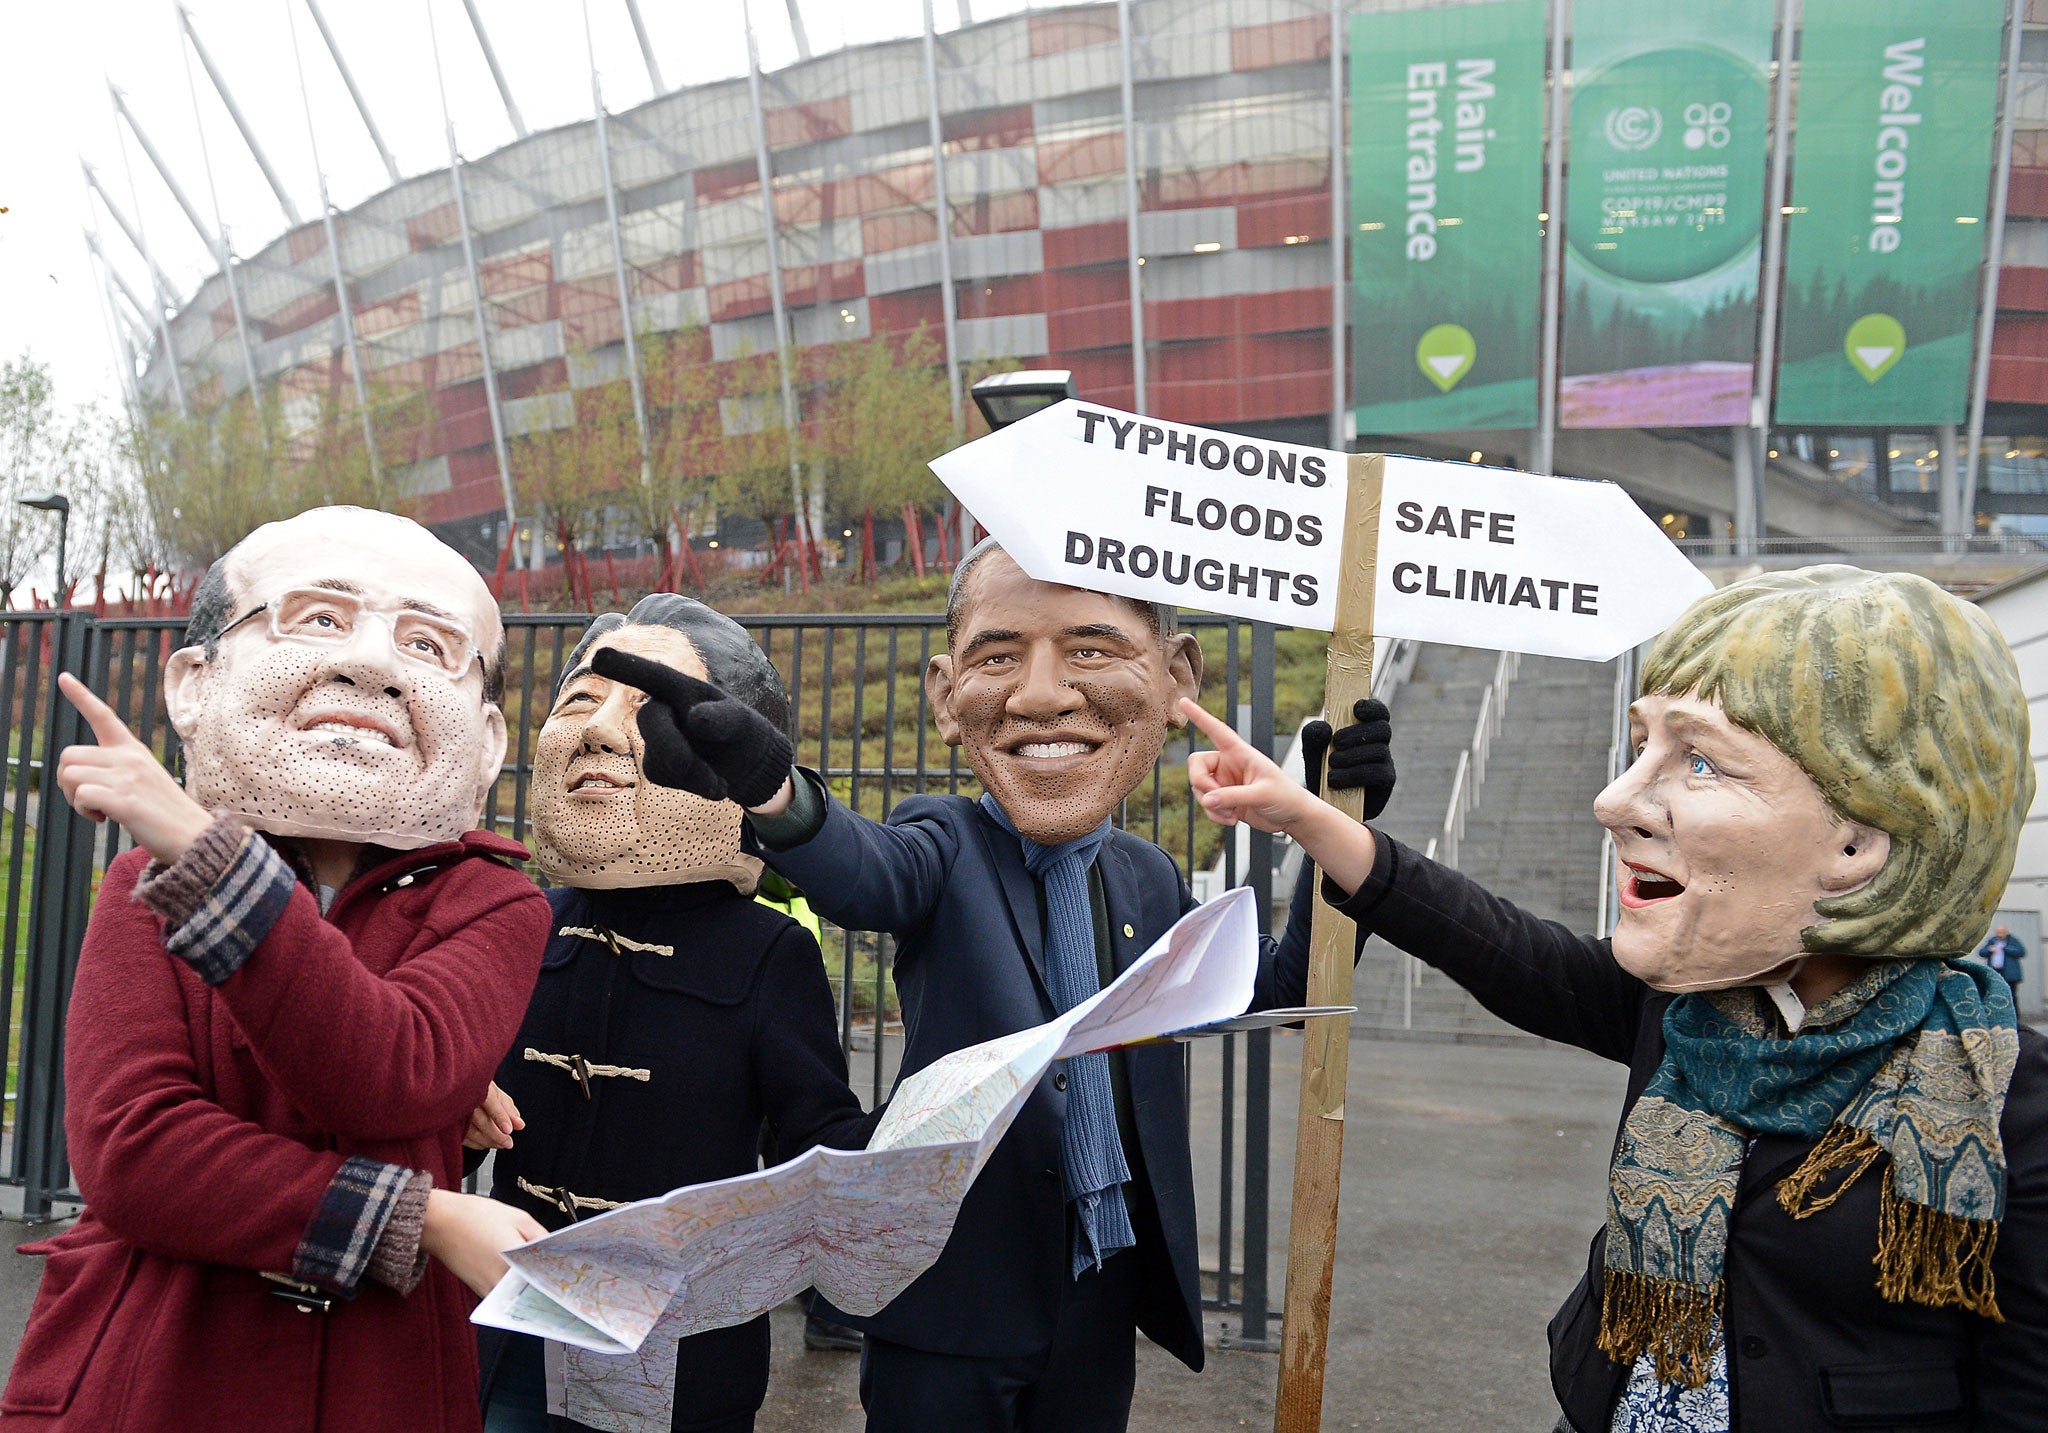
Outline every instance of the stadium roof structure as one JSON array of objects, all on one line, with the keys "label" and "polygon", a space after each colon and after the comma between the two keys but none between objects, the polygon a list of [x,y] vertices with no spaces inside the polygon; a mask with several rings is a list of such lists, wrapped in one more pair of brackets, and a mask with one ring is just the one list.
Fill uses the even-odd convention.
[{"label": "stadium roof structure", "polygon": [[428,393],[433,427],[426,454],[397,474],[433,523],[466,528],[487,544],[519,507],[505,440],[574,421],[577,390],[636,378],[639,335],[701,329],[711,363],[925,326],[944,341],[953,377],[976,360],[1072,369],[1080,391],[1102,402],[1212,423],[1305,425],[1320,440],[1334,408],[1331,178],[1333,9],[1311,0],[1126,0],[1043,9],[857,46],[670,92],[630,109],[530,134],[488,154],[400,180],[346,211],[316,215],[211,277],[152,334],[133,324],[146,399],[214,404],[256,382],[280,397],[288,424],[303,429],[334,396]]}]

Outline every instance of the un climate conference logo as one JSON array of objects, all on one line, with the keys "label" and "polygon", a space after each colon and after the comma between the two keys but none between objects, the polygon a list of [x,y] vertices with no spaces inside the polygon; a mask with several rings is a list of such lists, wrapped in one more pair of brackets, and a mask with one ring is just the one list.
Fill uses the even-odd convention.
[{"label": "un climate conference logo", "polygon": [[1628,105],[1609,110],[1604,121],[1605,136],[1610,146],[1619,151],[1637,151],[1647,149],[1657,141],[1662,132],[1662,116],[1656,107],[1644,105]]},{"label": "un climate conference logo", "polygon": [[1732,139],[1731,122],[1733,115],[1732,106],[1723,100],[1710,103],[1693,103],[1685,106],[1684,121],[1687,127],[1683,135],[1683,143],[1687,149],[1696,150],[1702,148],[1721,149],[1727,147]]},{"label": "un climate conference logo", "polygon": [[1764,197],[1764,131],[1768,94],[1761,71],[1755,63],[1711,45],[1676,45],[1633,53],[1574,80],[1573,109],[1584,116],[1572,129],[1575,180],[1569,190],[1566,241],[1582,264],[1618,282],[1666,285],[1703,276],[1732,264],[1725,279],[1734,284],[1746,253],[1752,274]]}]

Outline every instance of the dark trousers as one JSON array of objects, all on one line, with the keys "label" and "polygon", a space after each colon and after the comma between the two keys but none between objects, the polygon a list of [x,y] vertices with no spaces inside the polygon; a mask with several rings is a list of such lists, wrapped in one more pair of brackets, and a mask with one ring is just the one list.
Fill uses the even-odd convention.
[{"label": "dark trousers", "polygon": [[868,1335],[862,1357],[860,1393],[871,1433],[1125,1433],[1135,1382],[1136,1304],[1140,1257],[1138,1249],[1126,1249],[1069,1284],[1052,1343],[1041,1351],[1022,1356],[980,1357],[927,1352]]},{"label": "dark trousers", "polygon": [[[487,1328],[481,1332],[489,1342],[490,1356],[485,1369],[489,1385],[484,1412],[485,1433],[596,1433],[588,1425],[548,1413],[543,1343],[539,1338]],[[679,1365],[678,1405],[671,1428],[696,1433],[754,1433],[755,1413],[751,1410],[725,1417],[692,1418],[703,1411],[690,1405],[704,1394],[702,1380],[684,1377],[689,1359],[685,1353]],[[762,1338],[761,1351],[765,1363],[766,1339]],[[728,1331],[714,1331],[710,1339]],[[759,1382],[765,1386],[765,1369]]]}]

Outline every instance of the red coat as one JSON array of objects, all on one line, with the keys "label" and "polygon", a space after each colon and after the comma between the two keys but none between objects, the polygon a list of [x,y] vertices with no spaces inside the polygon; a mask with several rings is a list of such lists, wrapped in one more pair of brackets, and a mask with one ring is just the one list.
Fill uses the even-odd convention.
[{"label": "red coat", "polygon": [[239,971],[214,988],[165,950],[160,919],[129,895],[147,857],[131,850],[109,868],[81,953],[66,1026],[67,1133],[75,1180],[89,1207],[74,1228],[32,1247],[49,1260],[0,1408],[5,1429],[152,1433],[172,1429],[421,1433],[479,1428],[472,1297],[437,1262],[406,1298],[365,1277],[355,1298],[324,1314],[300,1312],[255,1271],[285,1271],[337,1168],[352,1154],[431,1172],[437,1188],[460,1187],[462,1130],[521,1023],[550,927],[549,905],[523,873],[489,857],[523,860],[522,847],[478,831],[455,841],[403,854],[350,881],[324,919],[303,885]]}]

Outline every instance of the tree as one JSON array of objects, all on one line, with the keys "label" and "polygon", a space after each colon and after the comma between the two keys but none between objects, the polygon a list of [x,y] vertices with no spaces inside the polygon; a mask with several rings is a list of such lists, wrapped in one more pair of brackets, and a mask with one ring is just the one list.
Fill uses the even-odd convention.
[{"label": "tree", "polygon": [[865,516],[875,510],[894,513],[906,503],[925,504],[941,497],[943,489],[926,464],[955,444],[941,348],[922,325],[905,337],[878,336],[836,346],[831,355],[813,441],[833,510],[843,517]]},{"label": "tree", "polygon": [[638,341],[648,422],[648,462],[640,483],[621,494],[622,504],[639,535],[651,541],[660,552],[665,570],[669,557],[671,528],[686,542],[691,512],[708,501],[719,470],[724,438],[719,403],[719,372],[712,360],[708,329],[699,323],[674,332],[643,334]]},{"label": "tree", "polygon": [[18,499],[51,490],[61,433],[49,370],[29,356],[0,363],[0,609],[7,606],[12,594],[54,544],[55,524],[47,515],[20,507]]},{"label": "tree", "polygon": [[21,499],[55,491],[70,501],[63,571],[55,573],[54,594],[72,590],[105,570],[125,548],[126,523],[118,518],[133,489],[121,458],[126,442],[120,427],[96,404],[67,410],[59,406],[47,367],[27,357],[0,365],[0,609],[6,608],[31,571],[46,558],[56,556],[57,518],[19,505]]},{"label": "tree", "polygon": [[302,501],[323,506],[341,503],[377,507],[378,470],[373,467],[359,417],[343,411],[337,395],[323,394],[317,416],[308,427],[291,435],[287,442],[285,458]]},{"label": "tree", "polygon": [[513,470],[524,499],[534,509],[546,509],[566,556],[588,545],[592,536],[601,536],[606,513],[628,485],[637,486],[641,469],[639,438],[627,383],[618,381],[553,396],[556,422],[515,437],[511,443]]},{"label": "tree", "polygon": [[720,507],[758,518],[772,528],[778,520],[794,515],[799,495],[807,507],[811,496],[809,485],[792,476],[792,463],[802,461],[793,452],[781,395],[781,376],[775,353],[743,354],[720,365],[719,407],[723,437],[719,472],[710,492]]},{"label": "tree", "polygon": [[244,393],[185,416],[158,405],[141,413],[124,444],[137,479],[138,498],[167,568],[204,569],[257,526],[292,515],[321,500],[309,494],[299,469],[288,460],[280,406],[274,391],[259,401]]},{"label": "tree", "polygon": [[130,485],[121,455],[124,438],[119,424],[96,405],[88,405],[70,414],[65,424],[52,486],[70,499],[69,533],[64,570],[58,574],[58,590],[72,592],[74,603],[83,600],[79,591],[92,581],[103,592],[107,574],[126,550],[116,539],[117,515]]}]

